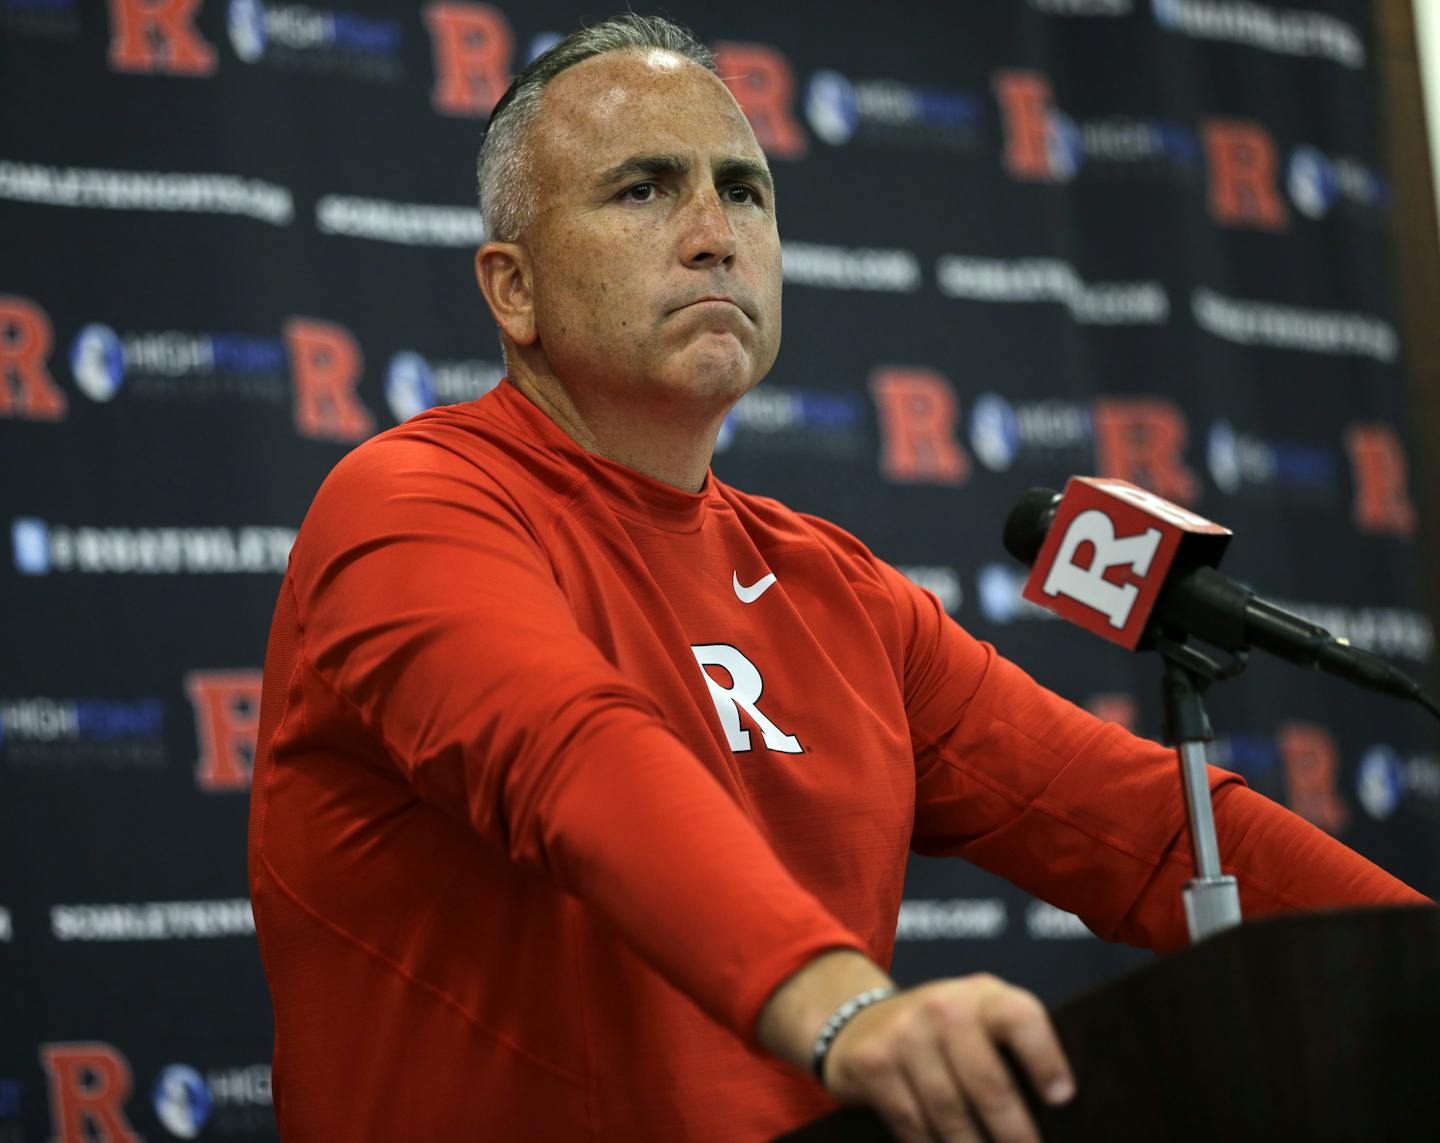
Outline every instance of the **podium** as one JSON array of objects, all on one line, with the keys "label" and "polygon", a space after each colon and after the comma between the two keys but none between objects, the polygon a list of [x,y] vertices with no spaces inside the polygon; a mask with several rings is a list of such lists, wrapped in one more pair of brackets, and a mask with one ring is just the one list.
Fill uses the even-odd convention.
[{"label": "podium", "polygon": [[[1440,1139],[1440,908],[1395,907],[1295,914],[1252,922],[1219,934],[1058,1006],[1051,1014],[1076,1076],[1078,1095],[1060,1109],[1043,1105],[1021,1084],[1046,1143],[1154,1141],[1393,1140]],[[879,1142],[893,1138],[873,1112],[844,1108],[778,1138],[774,1143]]]}]

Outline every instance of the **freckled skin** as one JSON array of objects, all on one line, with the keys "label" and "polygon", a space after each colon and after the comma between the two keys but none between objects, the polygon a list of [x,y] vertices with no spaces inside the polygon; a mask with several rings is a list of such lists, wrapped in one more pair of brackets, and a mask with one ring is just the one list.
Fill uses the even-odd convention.
[{"label": "freckled skin", "polygon": [[[707,70],[665,51],[608,53],[567,69],[548,85],[531,143],[538,214],[515,243],[487,243],[476,256],[477,277],[508,344],[512,381],[584,447],[683,488],[700,488],[720,425],[732,405],[768,372],[778,353],[781,328],[781,251],[772,194],[765,186],[716,179],[715,166],[728,158],[766,163],[748,123],[722,82]],[[678,154],[689,164],[687,173],[639,174],[603,189],[594,186],[601,173],[636,155]],[[690,305],[706,294],[735,300]]]}]

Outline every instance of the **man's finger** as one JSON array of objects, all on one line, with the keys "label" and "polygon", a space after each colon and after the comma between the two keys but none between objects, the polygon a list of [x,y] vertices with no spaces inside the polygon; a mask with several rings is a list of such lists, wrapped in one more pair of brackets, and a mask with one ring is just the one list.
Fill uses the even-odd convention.
[{"label": "man's finger", "polygon": [[902,1081],[892,1088],[887,1088],[883,1096],[877,1097],[873,1105],[900,1143],[931,1143],[936,1136],[932,1135],[918,1097],[907,1081]]},{"label": "man's finger", "polygon": [[980,1008],[981,1019],[993,1039],[1004,1044],[1011,1050],[1040,1096],[1051,1104],[1063,1103],[1075,1093],[1073,1076],[1048,1012],[1034,995],[1021,989],[1008,987],[985,999]]},{"label": "man's finger", "polygon": [[1010,1074],[983,1025],[972,1024],[955,1030],[946,1041],[945,1050],[960,1083],[973,1115],[982,1120],[996,1143],[1040,1143],[1040,1136]]},{"label": "man's finger", "polygon": [[978,1143],[981,1137],[970,1110],[959,1078],[944,1051],[928,1050],[910,1056],[905,1067],[905,1077],[920,1109],[932,1137],[951,1143]]}]

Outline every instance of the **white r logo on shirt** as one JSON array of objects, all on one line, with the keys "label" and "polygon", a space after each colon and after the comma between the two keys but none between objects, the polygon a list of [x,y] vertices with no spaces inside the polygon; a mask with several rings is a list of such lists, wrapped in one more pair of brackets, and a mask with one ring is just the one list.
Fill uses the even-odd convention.
[{"label": "white r logo on shirt", "polygon": [[[742,727],[739,712],[743,710],[760,730],[767,749],[783,753],[801,753],[805,750],[795,737],[786,734],[767,717],[757,705],[764,688],[763,680],[757,667],[735,647],[724,644],[692,645],[691,649],[699,664],[732,751],[739,753],[752,750],[751,733]],[[706,668],[712,666],[722,667],[730,676],[732,684],[728,688],[720,685]]]}]

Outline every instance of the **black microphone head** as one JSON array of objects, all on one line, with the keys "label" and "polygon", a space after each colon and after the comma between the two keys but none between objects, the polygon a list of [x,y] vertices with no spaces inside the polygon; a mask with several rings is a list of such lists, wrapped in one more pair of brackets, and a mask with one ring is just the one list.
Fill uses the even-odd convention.
[{"label": "black microphone head", "polygon": [[1033,565],[1055,516],[1061,493],[1050,488],[1036,487],[1026,491],[1009,514],[1004,528],[1003,543],[1007,552],[1026,566]]}]

